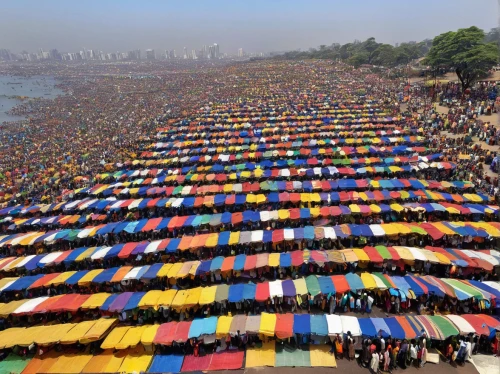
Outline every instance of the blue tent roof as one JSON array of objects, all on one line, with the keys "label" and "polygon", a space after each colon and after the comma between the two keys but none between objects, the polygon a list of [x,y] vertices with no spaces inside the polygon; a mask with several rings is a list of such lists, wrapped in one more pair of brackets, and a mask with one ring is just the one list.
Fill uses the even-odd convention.
[{"label": "blue tent roof", "polygon": [[114,275],[120,268],[119,267],[115,267],[113,268],[107,269],[102,272],[95,277],[92,281],[92,282],[97,283],[101,283],[110,282]]},{"label": "blue tent roof", "polygon": [[360,326],[361,330],[361,331],[364,336],[373,337],[377,336],[377,331],[371,319],[369,318],[358,318],[358,322]]},{"label": "blue tent roof", "polygon": [[303,235],[304,239],[314,240],[315,236],[314,231],[314,227],[312,226],[305,226]]},{"label": "blue tent roof", "polygon": [[216,258],[212,259],[210,267],[210,271],[220,270],[222,266],[224,259],[224,257],[220,256],[218,257],[214,257]]},{"label": "blue tent roof", "polygon": [[256,289],[256,285],[252,283],[247,283],[249,284],[244,284],[243,293],[243,299],[248,300],[254,300],[255,298]]},{"label": "blue tent roof", "polygon": [[242,254],[235,256],[234,266],[233,264],[233,270],[238,271],[243,270],[245,263],[246,259],[246,255]]},{"label": "blue tent roof", "polygon": [[267,230],[263,232],[263,243],[267,243],[272,242],[272,231]]},{"label": "blue tent roof", "polygon": [[404,279],[408,284],[416,296],[420,296],[425,295],[425,291],[409,276],[405,276]]},{"label": "blue tent roof", "polygon": [[[475,287],[485,291],[496,296],[496,298],[500,300],[500,291],[483,283],[479,281],[471,280],[468,281],[468,282]],[[497,304],[497,308],[500,308],[500,305]]]},{"label": "blue tent roof", "polygon": [[331,294],[329,293],[335,294],[335,287],[331,278],[326,276],[324,277],[317,277],[320,288],[322,294],[326,295]]},{"label": "blue tent roof", "polygon": [[291,256],[289,253],[281,253],[280,256],[280,266],[283,267],[289,267],[292,265],[292,261]]},{"label": "blue tent roof", "polygon": [[196,319],[192,321],[188,334],[188,338],[197,338],[203,335],[207,335],[214,334],[216,330],[216,327],[218,319],[215,315],[211,317],[207,318]]},{"label": "blue tent roof", "polygon": [[120,294],[111,294],[106,300],[100,308],[100,310],[106,311],[110,308],[109,307],[113,302]]},{"label": "blue tent roof", "polygon": [[20,278],[16,280],[2,291],[8,291],[20,291],[26,289],[31,286],[34,282],[41,278],[45,276],[44,274],[36,274],[38,275],[30,276],[25,276]]},{"label": "blue tent roof", "polygon": [[390,329],[385,322],[383,318],[371,318],[373,324],[378,334],[380,334],[385,337],[387,337],[392,334]]},{"label": "blue tent roof", "polygon": [[442,291],[437,287],[429,282],[428,282],[422,278],[419,278],[420,283],[421,282],[427,287],[430,294],[434,294],[440,297],[444,297],[445,295],[443,291]]},{"label": "blue tent roof", "polygon": [[385,323],[388,327],[389,328],[391,337],[398,339],[411,338],[405,336],[405,332],[404,330],[399,323],[396,318],[392,317],[388,318],[383,319]]},{"label": "blue tent roof", "polygon": [[231,285],[229,286],[228,297],[228,301],[231,302],[239,302],[243,300],[244,285],[242,284],[234,284],[236,285]]},{"label": "blue tent roof", "polygon": [[134,292],[128,300],[126,304],[123,309],[125,311],[131,310],[137,308],[140,301],[144,296],[147,293],[145,292]]},{"label": "blue tent roof", "polygon": [[[33,258],[24,265],[25,269],[29,271],[36,269],[39,261],[47,255],[45,254],[41,254],[43,255],[38,255]],[[79,250],[77,249],[75,249],[68,257],[72,255],[75,251]],[[88,248],[84,248],[85,251]]]},{"label": "blue tent roof", "polygon": [[352,292],[357,292],[357,290],[361,290],[365,288],[365,287],[361,279],[357,274],[353,273],[349,273],[345,275],[345,276],[348,283]]},{"label": "blue tent roof", "polygon": [[166,252],[171,252],[169,253],[176,252],[179,244],[181,240],[182,239],[176,238],[171,238],[166,248]]},{"label": "blue tent roof", "polygon": [[293,333],[304,334],[310,334],[311,330],[310,319],[311,315],[307,314],[303,314],[301,315],[295,314],[294,317]]},{"label": "blue tent roof", "polygon": [[326,317],[325,315],[311,315],[310,322],[311,328],[310,326],[311,332],[311,334],[313,334],[321,336],[327,336],[328,334],[328,327]]},{"label": "blue tent roof", "polygon": [[230,236],[230,232],[228,231],[224,231],[219,233],[218,242],[218,244],[219,246],[224,245],[228,245],[229,240]]},{"label": "blue tent roof", "polygon": [[206,273],[210,271],[211,262],[213,262],[210,260],[205,260],[207,261],[202,261],[196,271],[196,275],[198,275]]},{"label": "blue tent roof", "polygon": [[124,245],[122,242],[121,244],[117,244],[115,245],[105,254],[104,259],[106,259],[118,256],[118,255],[122,249],[123,249]]},{"label": "blue tent roof", "polygon": [[156,276],[158,272],[163,266],[165,264],[161,263],[156,263],[152,265],[151,265],[149,269],[142,275],[141,279],[144,280],[150,280],[156,278]]}]

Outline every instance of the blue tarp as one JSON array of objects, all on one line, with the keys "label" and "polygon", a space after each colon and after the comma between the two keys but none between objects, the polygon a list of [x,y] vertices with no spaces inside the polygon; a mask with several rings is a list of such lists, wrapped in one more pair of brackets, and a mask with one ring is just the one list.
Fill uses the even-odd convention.
[{"label": "blue tarp", "polygon": [[203,335],[208,335],[216,333],[216,328],[218,320],[218,316],[212,316],[208,318],[195,319],[191,324],[188,335],[188,338],[195,338],[199,337]]},{"label": "blue tarp", "polygon": [[220,256],[213,259],[212,260],[210,267],[210,271],[220,270],[223,262],[224,261],[224,257]]},{"label": "blue tarp", "polygon": [[403,277],[399,276],[392,276],[391,278],[398,289],[402,291],[407,295],[408,295],[408,292],[411,287],[410,286],[405,280]]},{"label": "blue tarp", "polygon": [[229,302],[239,302],[243,300],[244,285],[242,284],[237,284],[229,286],[228,299]]},{"label": "blue tarp", "polygon": [[142,275],[141,279],[144,280],[150,280],[156,278],[156,275],[161,268],[162,268],[164,264],[162,263],[156,263],[152,265],[151,265],[149,269]]},{"label": "blue tarp", "polygon": [[120,294],[113,294],[109,296],[100,308],[100,310],[106,311],[110,308],[109,307],[111,304]]},{"label": "blue tarp", "polygon": [[492,294],[498,299],[497,302],[497,308],[500,308],[500,302],[499,304],[500,298],[500,291],[481,282],[473,280],[469,280],[468,282],[475,287]]},{"label": "blue tarp", "polygon": [[92,282],[97,283],[101,283],[110,282],[116,272],[118,271],[119,267],[115,267],[113,268],[107,269],[102,272],[95,277],[92,281]]},{"label": "blue tarp", "polygon": [[384,318],[384,321],[388,327],[389,328],[391,337],[398,339],[411,338],[405,336],[405,332],[404,330],[394,316],[389,318]]},{"label": "blue tarp", "polygon": [[254,300],[255,298],[256,289],[256,285],[252,283],[247,283],[249,284],[244,284],[243,293],[243,299],[248,300]]},{"label": "blue tarp", "polygon": [[325,315],[311,315],[310,320],[311,330],[311,334],[313,334],[321,336],[327,336],[328,334],[328,327],[326,317]]},{"label": "blue tarp", "polygon": [[311,332],[310,319],[311,315],[307,314],[303,314],[301,315],[295,314],[294,317],[293,333],[304,334],[308,334]]},{"label": "blue tarp", "polygon": [[358,318],[358,322],[360,326],[361,330],[361,331],[364,336],[373,337],[377,336],[377,331],[370,318]]},{"label": "blue tarp", "polygon": [[171,238],[166,248],[166,252],[173,253],[171,252],[176,252],[181,239],[177,238],[173,238],[172,240]]},{"label": "blue tarp", "polygon": [[152,363],[148,371],[150,373],[176,373],[181,372],[181,370],[184,358],[184,355],[172,354],[167,355],[155,355]]},{"label": "blue tarp", "polygon": [[229,240],[230,236],[230,232],[228,231],[222,231],[224,232],[219,233],[218,241],[218,245],[228,245]]},{"label": "blue tarp", "polygon": [[[25,269],[29,271],[36,269],[39,261],[47,255],[45,254],[41,254],[43,255],[38,255],[33,258],[24,265]],[[76,251],[78,251],[78,249],[76,249],[68,256],[70,256]],[[83,250],[86,250],[88,248],[83,248]]]},{"label": "blue tarp", "polygon": [[405,276],[404,278],[406,282],[407,282],[411,289],[417,297],[420,296],[425,295],[425,291],[409,276]]},{"label": "blue tarp", "polygon": [[383,318],[371,318],[373,324],[378,334],[380,334],[385,337],[387,337],[392,334],[390,329],[385,322]]},{"label": "blue tarp", "polygon": [[104,259],[106,259],[118,256],[118,255],[122,249],[123,249],[124,245],[122,242],[121,244],[117,244],[115,245],[105,254]]},{"label": "blue tarp", "polygon": [[283,267],[291,267],[292,263],[291,255],[288,253],[281,253],[280,256],[280,266]]},{"label": "blue tarp", "polygon": [[123,309],[125,311],[131,310],[137,308],[140,301],[144,296],[147,293],[145,292],[134,292],[128,300]]},{"label": "blue tarp", "polygon": [[242,254],[235,256],[234,266],[233,264],[233,270],[238,271],[239,271],[243,270],[245,263],[246,259],[246,255]]},{"label": "blue tarp", "polygon": [[329,277],[317,277],[320,288],[322,294],[326,295],[331,294],[329,293],[335,294],[335,288],[332,279]]},{"label": "blue tarp", "polygon": [[211,262],[213,262],[210,260],[206,260],[208,261],[202,261],[196,271],[196,275],[198,275],[206,273],[210,271]]},{"label": "blue tarp", "polygon": [[41,278],[45,276],[45,274],[37,274],[39,275],[29,276],[25,276],[20,278],[16,280],[10,285],[3,290],[3,292],[8,291],[20,291],[25,289],[29,287],[36,281]]},{"label": "blue tarp", "polygon": [[357,290],[361,290],[365,288],[363,283],[361,279],[357,274],[353,273],[349,273],[345,275],[345,276],[348,283],[352,292],[357,292]]}]

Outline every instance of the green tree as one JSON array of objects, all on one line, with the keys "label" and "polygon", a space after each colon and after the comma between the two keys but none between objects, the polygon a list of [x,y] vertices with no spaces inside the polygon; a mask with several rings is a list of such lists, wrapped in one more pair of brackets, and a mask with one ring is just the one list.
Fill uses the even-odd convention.
[{"label": "green tree", "polygon": [[388,66],[392,66],[395,62],[397,57],[396,50],[392,45],[386,44],[380,44],[377,49],[373,52],[371,62],[376,65]]},{"label": "green tree", "polygon": [[465,29],[460,29],[455,32],[451,31],[435,37],[426,59],[426,63],[435,68],[442,68],[453,69],[461,83],[462,91],[463,92],[479,79],[488,75],[488,71],[498,62],[499,53],[498,46],[494,43],[486,43],[484,31],[474,26]]}]

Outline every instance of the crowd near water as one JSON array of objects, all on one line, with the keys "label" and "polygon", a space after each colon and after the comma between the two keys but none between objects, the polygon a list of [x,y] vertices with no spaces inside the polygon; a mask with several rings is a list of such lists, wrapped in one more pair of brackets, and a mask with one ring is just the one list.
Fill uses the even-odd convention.
[{"label": "crowd near water", "polygon": [[269,61],[237,63],[188,63],[33,64],[2,66],[1,75],[56,77],[61,96],[24,101],[10,111],[27,119],[0,124],[0,346],[2,358],[0,372],[172,372],[250,368],[259,366],[336,367],[338,360],[351,360],[373,372],[436,365],[469,365],[475,354],[500,355],[499,221],[498,154],[498,129],[483,116],[497,113],[496,84],[483,81],[462,94],[458,85],[437,83],[430,88],[410,84],[406,78],[394,78],[330,61]]}]

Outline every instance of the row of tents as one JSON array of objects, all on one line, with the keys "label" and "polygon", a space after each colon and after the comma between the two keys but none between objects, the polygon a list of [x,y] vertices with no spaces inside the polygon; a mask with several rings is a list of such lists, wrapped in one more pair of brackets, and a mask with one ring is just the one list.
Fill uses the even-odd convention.
[{"label": "row of tents", "polygon": [[[290,280],[279,280],[254,283],[223,284],[185,289],[153,290],[145,292],[78,294],[74,293],[17,300],[4,304],[0,304],[0,316],[4,317],[43,313],[75,312],[79,310],[98,309],[104,312],[119,313],[123,311],[130,311],[137,308],[157,310],[161,307],[181,310],[198,305],[202,306],[225,301],[236,303],[246,301],[265,302],[270,299],[286,297],[295,298],[307,295],[315,296],[333,296],[344,297],[347,302],[349,292],[355,293],[369,290],[378,292],[388,290],[392,296],[400,296],[403,301],[424,295],[446,296],[460,300],[466,300],[474,298],[479,301],[500,300],[500,284],[495,282],[482,282],[424,276],[389,276],[385,274],[364,272],[359,275],[355,273],[349,273],[345,275],[321,276],[311,275],[307,277]],[[67,285],[88,285],[94,283],[125,281],[136,279],[127,276],[131,272],[120,268],[92,270],[82,275],[76,272],[64,281]],[[58,283],[62,281],[61,274],[53,274],[57,277],[46,276],[25,277],[7,283],[2,286],[2,292],[17,291],[51,285],[58,278]],[[139,269],[138,277],[147,273],[149,267]]]},{"label": "row of tents", "polygon": [[175,343],[183,343],[192,338],[203,339],[206,344],[231,335],[255,334],[282,339],[288,339],[298,334],[319,337],[335,336],[350,333],[353,337],[365,336],[369,337],[384,336],[391,336],[398,339],[413,339],[426,334],[429,338],[443,341],[452,336],[471,333],[489,336],[492,330],[500,330],[500,322],[489,315],[479,314],[475,315],[417,316],[410,315],[382,318],[359,318],[352,316],[340,315],[281,314],[263,313],[259,315],[242,315],[201,318],[192,321],[170,322],[164,324],[116,327],[116,319],[102,319],[85,322],[23,328],[11,328],[0,332],[0,345],[2,349],[18,346],[25,347],[32,345],[46,346],[58,343],[67,345],[78,343],[85,344],[105,338],[101,344],[101,349],[111,349],[124,350],[135,347],[140,344],[147,346],[157,344],[169,346]]}]

